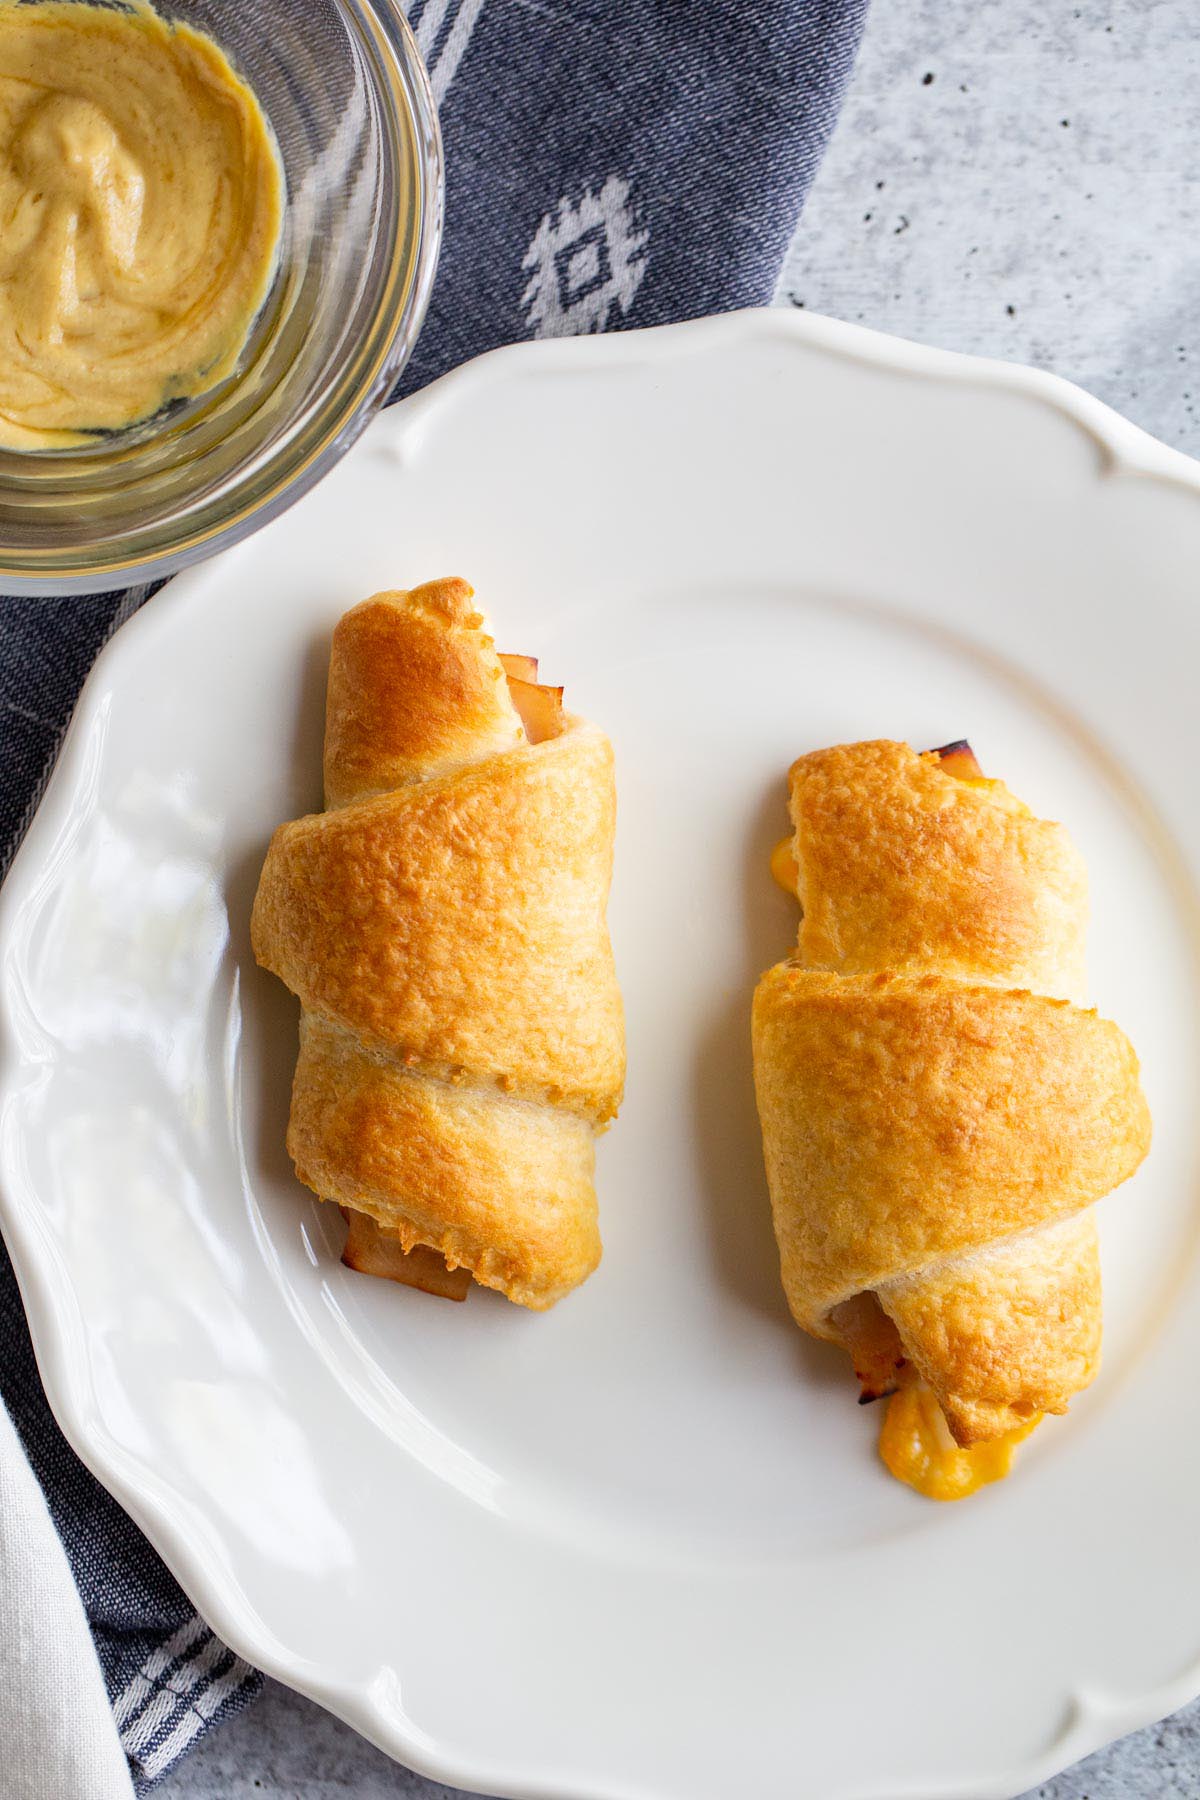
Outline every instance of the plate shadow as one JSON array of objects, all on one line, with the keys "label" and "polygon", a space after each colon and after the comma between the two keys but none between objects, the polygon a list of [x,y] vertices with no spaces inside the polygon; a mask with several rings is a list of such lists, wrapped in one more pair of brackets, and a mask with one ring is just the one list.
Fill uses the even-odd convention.
[{"label": "plate shadow", "polygon": [[788,1335],[809,1379],[828,1385],[845,1385],[846,1371],[843,1352],[805,1336],[792,1320],[781,1284],[753,1081],[750,1027],[751,997],[760,974],[784,957],[795,942],[799,916],[796,903],[773,882],[769,872],[770,850],[788,828],[783,783],[773,784],[762,795],[748,827],[742,865],[742,912],[744,924],[739,975],[702,1035],[693,1067],[692,1106],[710,1253],[717,1279],[745,1306],[775,1321]]}]

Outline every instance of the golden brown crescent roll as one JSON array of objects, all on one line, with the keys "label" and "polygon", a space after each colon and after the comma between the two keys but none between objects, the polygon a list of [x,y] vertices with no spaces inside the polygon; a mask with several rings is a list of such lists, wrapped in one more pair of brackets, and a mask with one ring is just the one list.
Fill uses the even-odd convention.
[{"label": "golden brown crescent roll", "polygon": [[791,849],[802,916],[797,953],[762,976],[753,1003],[753,1050],[757,1094],[783,1282],[794,1318],[807,1332],[849,1349],[867,1399],[893,1390],[906,1362],[931,1387],[959,1446],[999,1439],[1044,1412],[1061,1412],[1097,1370],[1101,1330],[1100,1281],[1092,1203],[1130,1176],[1149,1149],[1150,1123],[1133,1049],[1117,1026],[1082,1008],[1087,885],[1082,861],[1062,826],[1035,817],[1000,782],[982,780],[968,752],[918,754],[902,743],[869,741],[804,755],[790,770]]},{"label": "golden brown crescent roll", "polygon": [[327,811],[282,825],[270,845],[253,911],[254,954],[298,995],[304,1009],[287,1144],[300,1180],[342,1208],[350,1223],[346,1259],[352,1266],[461,1298],[469,1275],[532,1309],[549,1307],[593,1271],[601,1255],[593,1180],[595,1136],[617,1113],[624,1073],[623,1017],[605,918],[615,819],[612,748],[599,728],[561,711],[561,690],[538,686],[533,658],[498,656],[466,582],[445,579],[411,591],[379,594],[351,610],[334,631],[324,747]]}]

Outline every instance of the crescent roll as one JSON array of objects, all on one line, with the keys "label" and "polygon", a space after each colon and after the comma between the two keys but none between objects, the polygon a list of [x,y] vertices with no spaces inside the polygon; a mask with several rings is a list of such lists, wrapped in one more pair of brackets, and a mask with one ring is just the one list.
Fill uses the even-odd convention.
[{"label": "crescent roll", "polygon": [[902,743],[868,741],[804,755],[790,770],[790,865],[803,914],[796,953],[761,977],[752,1006],[754,1068],[768,1179],[787,1301],[800,1327],[851,1352],[865,1399],[892,1392],[909,1368],[931,1389],[957,1446],[978,1445],[1026,1430],[1042,1412],[1060,1413],[1096,1373],[1101,1342],[1101,1293],[1093,1203],[1132,1175],[1149,1148],[1150,1122],[1134,1051],[1118,1026],[1083,1008],[1086,870],[1063,826],[1035,817],[1001,782],[983,780],[967,746],[920,755]]},{"label": "crescent roll", "polygon": [[622,1009],[605,918],[616,820],[612,748],[602,731],[561,709],[561,690],[538,686],[533,658],[498,656],[467,582],[445,579],[408,592],[381,593],[350,610],[335,629],[330,666],[324,762],[326,811],[282,825],[270,844],[251,919],[254,955],[301,999],[300,1045],[287,1141],[299,1180],[342,1208],[350,1226],[345,1260],[357,1268],[461,1299],[471,1278],[534,1310],[551,1306],[595,1269],[601,1253],[594,1182],[594,1138],[617,1114],[625,1069]]}]

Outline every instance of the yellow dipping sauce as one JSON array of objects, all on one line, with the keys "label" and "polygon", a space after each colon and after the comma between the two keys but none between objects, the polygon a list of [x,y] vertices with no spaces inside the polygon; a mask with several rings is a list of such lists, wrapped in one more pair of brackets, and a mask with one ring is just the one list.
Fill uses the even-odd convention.
[{"label": "yellow dipping sauce", "polygon": [[146,419],[170,400],[204,393],[232,371],[275,272],[283,209],[283,179],[278,153],[259,103],[212,39],[187,26],[169,25],[142,2],[121,10],[68,0],[29,5],[0,0],[0,445],[23,449],[57,448]]}]

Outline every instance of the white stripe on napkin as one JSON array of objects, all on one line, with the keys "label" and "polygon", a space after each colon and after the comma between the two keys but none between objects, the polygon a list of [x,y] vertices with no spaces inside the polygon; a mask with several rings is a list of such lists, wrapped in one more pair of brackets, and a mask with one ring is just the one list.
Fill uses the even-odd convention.
[{"label": "white stripe on napkin", "polygon": [[440,55],[432,71],[431,80],[435,101],[440,107],[453,80],[483,8],[484,0],[462,0]]},{"label": "white stripe on napkin", "polygon": [[[207,1633],[205,1641],[194,1657],[172,1672],[152,1696],[139,1714],[121,1729],[122,1743],[128,1755],[136,1756],[168,1723],[173,1714],[178,1712],[192,1690],[230,1654],[226,1645],[213,1635]],[[207,1632],[207,1628],[201,1624],[201,1630]]]},{"label": "white stripe on napkin", "polygon": [[451,12],[452,0],[425,0],[424,6],[414,5],[407,8],[411,24],[415,19],[414,29],[418,46],[428,68],[435,102],[440,106],[455,76],[483,8],[484,0],[459,0],[447,27],[447,15]]},{"label": "white stripe on napkin", "polygon": [[169,1667],[193,1645],[208,1629],[199,1615],[193,1615],[173,1636],[151,1654],[113,1704],[113,1713],[118,1729],[122,1729],[134,1713],[139,1714],[156,1690],[157,1685]]},{"label": "white stripe on napkin", "polygon": [[185,1749],[229,1696],[256,1673],[243,1659],[235,1657],[228,1670],[204,1689],[191,1703],[177,1725],[158,1747],[141,1761],[145,1777],[152,1779],[164,1772]]},{"label": "white stripe on napkin", "polygon": [[416,27],[416,36],[419,49],[427,64],[431,62],[441,31],[444,20],[450,4],[450,0],[428,0]]}]

